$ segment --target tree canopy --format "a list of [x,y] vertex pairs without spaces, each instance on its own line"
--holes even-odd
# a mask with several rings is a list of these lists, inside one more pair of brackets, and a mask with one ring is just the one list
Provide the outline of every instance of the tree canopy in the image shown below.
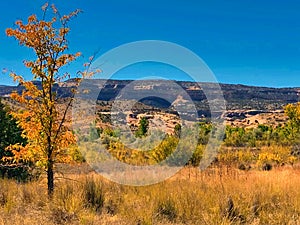
[[22,130],[18,127],[17,122],[9,113],[8,107],[4,104],[2,103],[0,98],[0,160],[3,161],[3,157],[5,157],[12,156],[12,152],[6,150],[7,147],[11,145],[16,144],[24,146],[26,144],[26,140],[27,139],[22,136]]
[[[69,44],[67,36],[70,31],[69,25],[70,20],[79,14],[81,10],[76,10],[67,15],[61,15],[55,6],[46,4],[42,8],[43,15],[41,19],[34,15],[29,16],[26,22],[20,20],[16,21],[16,28],[9,28],[5,31],[7,35],[16,39],[20,45],[32,49],[36,57],[34,60],[25,60],[24,65],[29,68],[33,76],[33,80],[37,80],[41,82],[41,87],[37,86],[34,82],[25,80],[23,76],[12,72],[11,77],[26,89],[21,93],[14,92],[10,96],[21,105],[22,109],[11,114],[17,120],[20,127],[24,130],[23,134],[27,138],[28,142],[25,146],[18,144],[9,147],[14,154],[14,160],[31,161],[35,163],[46,170],[48,181],[48,193],[50,197],[54,189],[54,179],[53,168],[55,163],[60,162],[67,162],[71,161],[68,147],[74,144],[76,140],[73,133],[66,124],[70,120],[68,113],[73,102],[76,89],[82,78],[93,74],[93,72],[78,72],[74,80],[74,86],[71,97],[62,102],[57,93],[54,87],[60,82],[71,77],[70,73],[62,73],[62,68],[67,65],[76,60],[81,54],[80,52],[74,53],[70,53],[68,49]],[[49,13],[52,17],[46,21]]]

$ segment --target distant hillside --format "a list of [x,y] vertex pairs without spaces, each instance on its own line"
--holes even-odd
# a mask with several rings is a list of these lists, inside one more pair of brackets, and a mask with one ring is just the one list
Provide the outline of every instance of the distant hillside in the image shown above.
[[[212,97],[217,92],[216,85],[211,83],[200,83],[200,87],[194,82],[175,81],[176,85],[172,85],[169,81],[160,80],[142,81],[118,80],[110,80],[106,82],[103,80],[86,80],[83,86],[91,91],[93,99],[98,99],[97,111],[102,121],[108,121],[110,110],[117,96],[121,96],[125,99],[129,99],[133,96],[140,100],[136,103],[133,108],[125,113],[128,123],[136,130],[139,116],[148,116],[152,115],[157,121],[164,120],[167,127],[167,132],[172,132],[175,126],[179,121],[178,115],[176,111],[172,106],[175,102],[182,102],[185,108],[189,108],[183,103],[188,101],[185,99],[188,95],[193,101],[198,113],[198,118],[210,118],[210,113],[209,106],[205,95],[201,88],[205,87]],[[283,112],[283,106],[289,103],[295,103],[299,101],[300,88],[275,88],[228,84],[220,84],[226,103],[226,111],[222,116],[228,125],[243,127],[256,127],[260,124],[266,124],[274,126],[285,123],[286,118]],[[72,79],[65,82],[55,85],[55,90],[60,98],[69,97],[71,94],[71,88],[75,86]],[[9,94],[13,91],[21,92],[24,88],[21,86],[10,86],[0,85],[0,96],[9,100]],[[180,115],[183,120],[196,119],[187,109],[185,115]],[[39,87],[41,82],[35,81]],[[11,102],[8,104],[15,104]]]
[[[220,84],[222,90],[224,94],[224,97],[227,102],[227,110],[239,110],[243,109],[254,110],[271,110],[282,109],[283,106],[289,103],[294,103],[299,101],[300,88],[275,88],[228,84]],[[92,80],[88,83],[90,88],[98,92],[100,86],[102,89],[100,94],[99,92],[98,100],[103,101],[113,101],[123,88],[129,85],[133,81],[127,80],[109,80],[104,85],[104,80]],[[193,82],[177,81],[176,83],[184,89],[195,103],[200,110],[206,110],[207,104],[205,95],[199,86]],[[168,93],[171,95],[170,99],[177,99],[176,91],[169,87],[167,82],[165,85],[162,81],[161,86],[158,81],[153,81],[154,84],[148,92],[154,91],[156,93],[161,92],[163,97]],[[60,97],[66,97],[70,96],[70,88],[73,82],[72,80],[69,80],[56,86],[55,89]],[[142,100],[144,104],[150,105],[154,105],[158,107],[166,108],[170,107],[170,103],[161,99],[148,97],[148,98]],[[10,86],[0,85],[0,96],[4,97],[9,95],[13,91],[21,92],[23,90],[23,86]],[[200,83],[211,91],[209,93],[214,93],[215,85],[208,83]],[[148,88],[139,87],[143,91]],[[38,86],[41,82],[35,81]],[[145,81],[148,86],[150,81]],[[144,81],[139,81],[140,85]]]

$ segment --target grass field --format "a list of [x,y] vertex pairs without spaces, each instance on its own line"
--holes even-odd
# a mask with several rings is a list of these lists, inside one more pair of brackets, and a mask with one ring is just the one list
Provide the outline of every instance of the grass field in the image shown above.
[[116,184],[103,179],[100,175],[91,173],[87,175],[69,175],[62,179],[56,179],[56,190],[52,201],[48,200],[46,190],[46,181],[42,179],[31,183],[21,184],[11,180],[0,180],[0,225],[15,224],[15,225],[28,224],[38,225],[45,224],[84,224],[88,225],[99,224],[126,224],[130,225],[155,224],[300,224],[300,169],[293,167],[284,167],[276,168],[270,171],[242,171],[231,168],[210,168],[202,172],[195,168],[185,168],[173,177],[165,182],[145,187],[133,187]]

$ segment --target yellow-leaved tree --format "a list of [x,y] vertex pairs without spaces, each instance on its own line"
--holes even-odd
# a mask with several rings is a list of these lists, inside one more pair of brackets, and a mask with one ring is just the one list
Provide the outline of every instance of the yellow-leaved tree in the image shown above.
[[[39,166],[45,169],[47,176],[49,197],[53,196],[54,186],[54,164],[57,162],[69,162],[71,158],[68,151],[68,147],[75,143],[75,137],[66,124],[70,119],[67,115],[71,108],[76,88],[79,84],[82,78],[93,75],[93,73],[86,70],[77,74],[69,97],[62,100],[57,93],[57,89],[58,83],[70,78],[70,74],[61,72],[61,68],[77,59],[82,54],[78,52],[74,54],[68,53],[68,44],[67,35],[70,30],[68,25],[70,20],[79,14],[81,10],[76,10],[67,15],[61,15],[54,5],[45,4],[42,8],[43,14],[42,20],[35,15],[29,16],[26,22],[20,21],[16,21],[16,28],[9,28],[5,31],[7,35],[15,38],[21,46],[27,47],[33,50],[36,57],[34,60],[24,61],[25,66],[28,67],[33,75],[33,80],[37,80],[41,82],[26,81],[23,76],[11,72],[11,77],[25,88],[22,93],[13,92],[11,97],[22,105],[22,110],[12,113],[13,117],[17,119],[19,125],[23,130],[23,135],[27,138],[28,142],[25,147],[17,144],[10,147],[14,154],[13,160],[18,161],[33,161]],[[52,14],[49,20],[45,19],[48,13]]]
[[284,111],[286,116],[288,117],[288,121],[286,125],[286,137],[292,145],[293,144],[299,144],[299,140],[300,136],[299,137],[300,129],[300,102],[296,103],[298,104],[289,104],[284,107]]

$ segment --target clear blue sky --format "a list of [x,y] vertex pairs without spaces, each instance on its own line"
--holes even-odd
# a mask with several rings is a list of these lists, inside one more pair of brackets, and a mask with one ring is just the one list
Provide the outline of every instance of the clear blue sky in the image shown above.
[[[204,1],[196,0],[185,1],[181,0],[111,0],[107,1],[97,0],[79,0],[75,1],[49,1],[55,3],[62,13],[66,13],[78,8],[83,9],[83,13],[71,23],[70,44],[70,51],[80,51],[87,57],[100,49],[99,55],[119,45],[129,42],[141,40],[161,40],[173,42],[188,48],[200,56],[214,72],[220,83],[236,83],[263,86],[281,87],[286,86],[300,86],[300,0],[277,1],[273,0],[244,0],[220,1],[208,0]],[[13,26],[15,19],[26,19],[28,15],[34,13],[40,15],[40,8],[45,1],[35,0],[13,0],[1,2],[0,22],[0,68],[11,69],[30,78],[29,71],[23,68],[22,60],[31,57],[31,52],[24,48],[18,46],[16,40],[5,36],[5,28]],[[0,84],[11,84],[10,78],[6,75],[0,73]],[[77,71],[84,59],[82,59],[68,69],[72,71]],[[134,78],[129,69],[128,76],[121,77],[130,79]],[[183,79],[178,72],[173,78]],[[131,72],[143,70],[139,67]],[[144,70],[150,69],[148,63]]]

